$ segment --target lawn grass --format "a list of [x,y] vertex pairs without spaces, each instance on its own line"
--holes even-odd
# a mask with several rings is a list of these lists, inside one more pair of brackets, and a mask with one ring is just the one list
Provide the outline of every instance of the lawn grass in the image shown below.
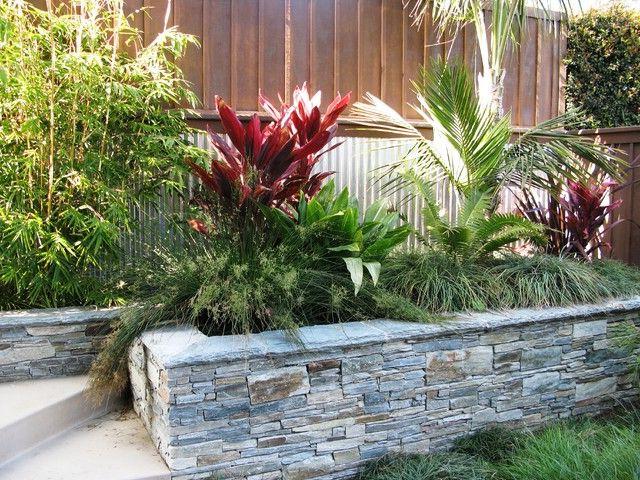
[[459,440],[452,452],[431,454],[388,457],[370,464],[362,471],[359,480],[456,480],[460,479],[481,480],[640,480],[640,414],[635,410],[599,419],[574,420],[554,423],[535,433],[521,433],[499,428],[492,428]]

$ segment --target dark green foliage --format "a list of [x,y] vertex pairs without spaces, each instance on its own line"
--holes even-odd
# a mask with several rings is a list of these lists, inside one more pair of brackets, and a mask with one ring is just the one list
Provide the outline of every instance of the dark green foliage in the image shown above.
[[515,452],[519,445],[523,441],[524,435],[517,431],[498,426],[477,432],[469,436],[460,438],[456,441],[454,451],[476,457],[487,462],[495,463],[505,460]]
[[640,431],[637,423],[623,425],[590,421],[557,424],[547,428],[538,434],[526,436],[518,450],[502,464],[497,466],[498,478],[509,480],[636,480],[640,474]]
[[501,428],[493,428],[458,441],[453,453],[444,453],[390,457],[371,463],[364,467],[358,480],[445,480],[454,479],[535,480],[637,480],[640,476],[640,416],[636,410],[629,411],[595,420],[569,421],[552,424],[537,433],[511,431]]
[[398,252],[390,258],[385,270],[382,274],[382,285],[412,300],[419,306],[431,312],[447,312],[471,310],[483,310],[496,307],[502,301],[499,297],[500,287],[486,265],[479,264],[475,262],[462,260],[442,252],[413,250],[406,252]]
[[386,288],[410,299],[418,305],[432,312],[443,312],[511,308],[558,306],[579,303],[592,303],[611,298],[632,296],[640,293],[639,269],[610,260],[599,260],[591,263],[578,261],[571,258],[546,255],[534,255],[529,257],[509,255],[480,262],[463,259],[442,252],[427,250],[421,251],[400,252],[390,257],[382,277],[382,283]]
[[640,285],[640,269],[634,266],[627,265],[619,261],[608,259],[599,259],[594,261],[589,264],[605,281],[609,289],[617,296],[622,297],[636,295],[639,293]]
[[[31,8],[29,2],[0,1],[0,292],[0,308],[59,306],[67,304],[106,303],[114,299],[90,273],[117,265],[120,255],[120,237],[137,226],[131,215],[131,206],[142,199],[155,200],[160,184],[168,191],[178,186],[184,156],[197,157],[201,152],[183,140],[182,135],[188,131],[181,112],[165,108],[178,102],[194,102],[194,97],[174,63],[194,41],[192,37],[170,30],[159,35],[154,42],[142,49],[140,33],[130,28],[117,0],[84,1],[74,4],[74,12],[83,12],[84,18],[70,13],[64,3],[54,13]],[[114,46],[113,37],[137,45],[137,54],[132,56]]]
[[640,13],[618,4],[605,9],[593,10],[575,18],[569,23],[566,60],[568,76],[566,90],[567,101],[572,105],[581,108],[588,116],[587,127],[611,127],[640,124],[640,72],[637,67],[640,63]]
[[392,457],[388,457],[368,465],[359,476],[359,480],[487,480],[491,478],[487,469],[483,464],[471,456],[453,453],[442,453],[429,455],[412,455]]
[[399,226],[399,214],[391,212],[383,200],[378,200],[361,213],[357,199],[350,196],[346,187],[336,196],[335,185],[332,179],[310,200],[301,199],[293,219],[280,210],[263,208],[269,226],[284,237],[298,238],[305,253],[315,255],[330,262],[342,261],[349,272],[357,294],[363,282],[365,268],[375,285],[378,280],[383,263],[390,252],[396,247],[404,242],[412,231],[411,227],[405,224]]
[[401,296],[374,286],[372,281],[365,279],[356,297],[351,280],[339,258],[332,262],[305,250],[300,238],[295,236],[283,240],[256,232],[252,237],[244,236],[243,248],[237,248],[238,242],[231,237],[194,235],[180,254],[162,250],[132,267],[125,279],[127,294],[137,301],[126,309],[92,369],[92,384],[99,389],[122,389],[126,384],[127,348],[137,336],[146,330],[167,325],[185,324],[194,325],[208,335],[239,334],[278,329],[286,330],[294,337],[299,326],[383,318],[399,318],[415,321],[429,321],[429,314]]
[[607,283],[589,263],[577,261],[569,258],[549,255],[536,255],[529,257],[512,255],[504,258],[492,269],[498,282],[506,291],[510,291],[510,307],[544,307],[564,305],[579,303],[593,303],[603,299],[618,296],[617,292]]

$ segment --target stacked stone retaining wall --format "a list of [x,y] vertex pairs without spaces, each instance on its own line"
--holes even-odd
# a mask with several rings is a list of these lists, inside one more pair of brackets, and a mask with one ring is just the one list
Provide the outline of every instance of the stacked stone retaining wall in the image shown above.
[[32,379],[53,376],[75,375],[86,373],[97,352],[102,341],[109,330],[109,322],[118,315],[117,309],[64,308],[6,312],[0,312],[0,382]]
[[618,347],[619,324],[639,324],[640,298],[603,305],[461,316],[439,325],[423,325],[385,320],[301,328],[299,342],[292,342],[279,331],[248,336],[207,337],[190,328],[145,333],[131,350],[130,365],[135,407],[176,479],[338,479],[352,477],[364,463],[392,452],[430,452],[449,448],[457,437],[500,423],[519,428],[540,426],[546,422],[578,415],[597,413],[638,396],[630,371],[634,353]]

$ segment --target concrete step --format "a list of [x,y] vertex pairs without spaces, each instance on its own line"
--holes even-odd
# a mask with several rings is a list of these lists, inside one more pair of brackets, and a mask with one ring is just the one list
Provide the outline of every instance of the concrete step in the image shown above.
[[113,412],[78,427],[30,452],[0,469],[0,480],[171,480],[171,474],[150,440],[144,427],[134,412],[123,413]]
[[88,376],[68,377],[15,382],[0,384],[0,447],[0,467],[5,464],[28,452],[42,443],[92,419],[103,415],[113,409],[116,403],[106,399],[98,405],[88,399],[84,391],[88,381]]

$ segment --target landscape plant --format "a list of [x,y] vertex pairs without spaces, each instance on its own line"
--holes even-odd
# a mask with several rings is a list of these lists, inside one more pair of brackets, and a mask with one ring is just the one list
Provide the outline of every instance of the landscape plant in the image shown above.
[[640,469],[640,418],[636,410],[628,410],[596,420],[575,420],[550,423],[538,432],[518,432],[499,427],[488,428],[457,440],[452,452],[390,456],[364,465],[359,480],[456,480],[460,479],[497,480],[631,480],[636,478]]
[[337,131],[337,121],[339,116],[349,104],[350,93],[342,97],[339,93],[322,114],[320,111],[320,92],[310,98],[306,84],[294,90],[292,106],[283,103],[278,110],[264,96],[260,95],[260,102],[264,109],[272,115],[273,121],[263,127],[258,115],[254,114],[244,126],[235,113],[220,97],[216,96],[216,107],[229,142],[213,131],[209,131],[209,140],[216,153],[206,168],[194,161],[188,161],[191,171],[202,181],[203,191],[193,199],[206,219],[194,219],[191,224],[205,235],[216,223],[221,215],[235,220],[225,222],[236,227],[239,234],[251,224],[262,224],[260,206],[277,208],[291,216],[301,199],[310,199],[320,190],[322,183],[332,172],[312,172],[315,166],[323,154],[338,145],[328,146]]
[[336,258],[342,259],[349,273],[357,294],[362,285],[365,269],[369,274],[375,286],[378,282],[383,262],[392,250],[406,240],[412,230],[407,224],[399,225],[400,219],[399,214],[390,211],[386,201],[382,199],[375,201],[361,214],[357,198],[350,196],[346,187],[336,196],[335,191],[335,184],[332,180],[321,189],[316,196],[308,201],[303,198],[299,201],[297,210],[291,218],[279,209],[263,209],[268,222],[279,230],[281,236],[288,238],[299,237],[304,244],[304,249],[322,259],[331,262]]
[[[105,275],[121,261],[121,236],[137,228],[130,209],[143,200],[153,202],[161,185],[168,191],[179,187],[184,156],[196,158],[203,153],[182,138],[189,131],[182,111],[166,108],[180,102],[192,103],[196,101],[175,63],[196,40],[171,28],[159,34],[150,44],[143,48],[140,33],[129,25],[119,0],[75,1],[72,11],[65,1],[52,10],[43,11],[22,0],[8,0],[0,3],[0,308],[45,307],[93,303],[104,304],[118,300],[118,294],[106,289],[98,274]],[[132,49],[121,48],[125,41]]]
[[572,18],[567,27],[567,54],[565,58],[567,69],[566,99],[568,104],[582,109],[587,115],[580,127],[594,128],[615,127],[640,124],[640,74],[636,68],[640,61],[640,15],[637,10],[626,6],[619,1],[612,4],[598,8]]
[[535,195],[528,189],[523,189],[516,193],[517,204],[520,213],[533,222],[544,226],[547,239],[545,251],[550,254],[572,256],[585,259],[598,258],[611,252],[611,245],[606,239],[612,229],[624,220],[620,219],[612,219],[612,215],[622,203],[621,199],[612,199],[613,191],[617,188],[617,183],[606,179],[603,175],[595,174],[590,178],[582,182],[569,180],[553,189],[553,193],[547,196],[546,205],[541,197]]

